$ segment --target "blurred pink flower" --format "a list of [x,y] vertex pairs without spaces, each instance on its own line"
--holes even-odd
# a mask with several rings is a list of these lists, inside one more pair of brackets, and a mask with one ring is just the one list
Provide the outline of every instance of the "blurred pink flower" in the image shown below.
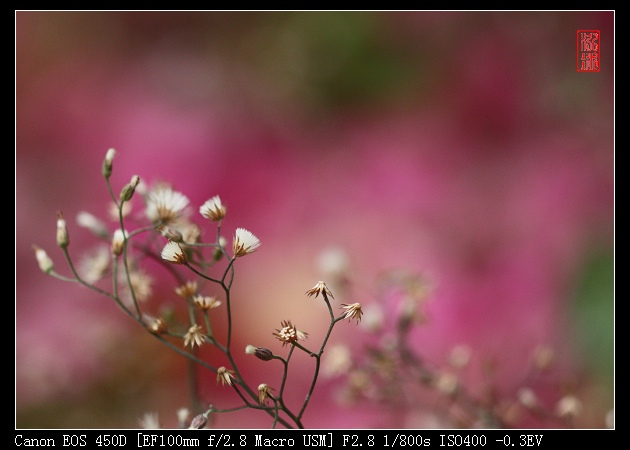
[[[178,45],[150,45],[149,52],[129,55],[117,47],[100,58],[86,58],[83,51],[33,68],[24,61],[41,48],[25,39],[30,35],[20,29],[43,16],[18,17],[16,139],[16,357],[18,408],[57,397],[71,387],[86,387],[101,376],[101,355],[125,339],[110,331],[127,319],[112,305],[44,276],[37,268],[31,245],[44,247],[62,273],[63,256],[55,248],[55,212],[61,208],[68,223],[71,254],[77,257],[93,240],[69,219],[84,209],[104,219],[109,200],[100,172],[106,150],[116,148],[111,180],[116,195],[134,173],[144,184],[167,181],[188,198],[194,212],[217,193],[228,210],[221,227],[226,238],[238,228],[250,230],[265,246],[250,257],[238,259],[233,314],[239,319],[234,347],[254,344],[282,351],[271,334],[279,321],[290,319],[310,334],[309,342],[318,342],[327,318],[319,303],[306,305],[302,293],[321,277],[313,263],[324,248],[337,245],[349,255],[352,294],[332,291],[338,304],[358,301],[365,308],[381,300],[376,294],[379,275],[390,269],[427,273],[435,284],[427,308],[428,323],[411,332],[414,348],[434,364],[441,364],[455,345],[469,345],[475,358],[497,360],[496,386],[507,394],[516,391],[525,360],[540,343],[558,347],[565,369],[573,367],[565,327],[567,285],[593,235],[612,245],[614,198],[612,143],[605,100],[598,106],[600,135],[557,118],[545,108],[546,94],[557,85],[530,86],[520,58],[510,56],[516,44],[496,41],[492,28],[479,38],[499,55],[480,68],[464,50],[444,60],[454,75],[434,83],[437,98],[417,106],[331,114],[329,119],[308,118],[307,124],[287,113],[268,118],[266,106],[239,92],[238,78],[230,78],[226,57],[193,46],[183,53]],[[334,382],[321,382],[304,421],[314,428],[400,426],[399,417],[386,417],[377,410],[331,408]],[[161,60],[185,64],[188,83],[202,83],[207,66],[218,70],[198,100],[158,65]],[[312,367],[308,360],[295,368],[296,386],[291,392],[299,398],[307,387]],[[258,360],[244,357],[243,365],[253,384],[275,385],[275,379],[260,379]],[[359,328],[340,322],[331,339],[336,342],[352,342]],[[160,279],[153,292],[167,299],[173,287]],[[196,219],[209,239],[214,238],[215,227],[199,215]],[[214,380],[209,378],[203,394],[214,395]],[[583,120],[589,112],[581,108],[572,120]],[[264,427],[266,422],[258,417],[250,423]],[[136,217],[143,205],[133,201]],[[220,426],[231,426],[228,418],[221,418]],[[388,298],[398,308],[399,296]],[[229,392],[217,395],[229,402]]]

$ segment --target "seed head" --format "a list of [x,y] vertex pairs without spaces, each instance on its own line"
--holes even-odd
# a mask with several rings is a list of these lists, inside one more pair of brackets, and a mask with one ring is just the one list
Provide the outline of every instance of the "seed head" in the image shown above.
[[169,241],[162,250],[161,255],[162,259],[163,259],[174,264],[184,264],[187,262],[187,258],[186,254],[178,243],[171,241]]
[[219,196],[215,196],[205,202],[200,208],[200,212],[202,216],[215,222],[222,220],[226,214],[226,208],[222,204]]
[[241,257],[249,254],[254,252],[260,246],[260,242],[258,238],[246,229],[242,228],[236,228],[235,235],[233,241],[233,247],[234,257]]

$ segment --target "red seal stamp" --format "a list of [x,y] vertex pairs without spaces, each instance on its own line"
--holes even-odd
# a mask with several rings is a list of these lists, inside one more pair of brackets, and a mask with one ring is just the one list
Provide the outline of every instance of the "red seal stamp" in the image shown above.
[[600,55],[601,49],[600,37],[601,37],[599,30],[578,30],[577,35],[577,70],[580,72],[599,72],[601,63]]

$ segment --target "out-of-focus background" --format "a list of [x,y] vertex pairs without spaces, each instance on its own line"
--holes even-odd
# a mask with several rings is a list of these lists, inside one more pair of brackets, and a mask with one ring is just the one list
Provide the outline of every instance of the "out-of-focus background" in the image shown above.
[[[70,230],[70,253],[77,261],[94,249],[95,239],[74,221],[81,210],[106,218],[110,198],[100,171],[107,148],[117,149],[112,182],[116,192],[136,174],[146,183],[169,181],[190,199],[194,212],[207,199],[218,194],[229,209],[223,226],[228,240],[236,227],[246,227],[263,241],[258,252],[238,261],[234,293],[235,349],[252,344],[286,352],[271,334],[286,319],[311,334],[307,345],[318,348],[328,315],[320,299],[307,299],[303,293],[328,275],[323,255],[343,255],[350,294],[338,288],[335,303],[361,301],[366,312],[383,300],[378,281],[388,273],[420,273],[430,277],[433,286],[427,321],[409,336],[415,351],[439,368],[454,348],[468,348],[471,356],[467,387],[474,393],[492,362],[492,384],[498,395],[513,399],[527,383],[524,373],[536,348],[553,348],[557,366],[548,386],[537,392],[550,412],[565,394],[579,399],[574,426],[596,428],[608,426],[614,395],[614,12],[16,12],[16,263],[15,296],[16,428],[134,428],[145,413],[157,413],[163,426],[176,427],[175,410],[188,406],[187,364],[125,316],[113,302],[86,289],[45,276],[36,265],[32,244],[45,248],[60,273],[70,274],[55,241],[56,210],[62,210]],[[322,376],[303,422],[310,428],[434,427],[430,402],[414,408],[365,400],[339,401],[340,376]],[[601,70],[594,74],[577,72],[576,31],[601,30]],[[313,369],[312,360],[297,357],[289,376],[288,403],[301,404]],[[278,366],[236,352],[253,384],[279,385]],[[233,392],[216,386],[213,374],[202,371],[202,395],[207,402],[224,409],[241,404]],[[366,333],[362,325],[338,323],[329,345],[346,345],[360,358]],[[251,411],[217,416],[212,425],[227,428],[270,427],[268,416]],[[176,304],[172,286],[158,278],[150,302]],[[535,421],[535,426],[559,427],[558,422]],[[209,237],[215,227],[198,218]],[[222,365],[217,354],[210,354],[211,364]]]

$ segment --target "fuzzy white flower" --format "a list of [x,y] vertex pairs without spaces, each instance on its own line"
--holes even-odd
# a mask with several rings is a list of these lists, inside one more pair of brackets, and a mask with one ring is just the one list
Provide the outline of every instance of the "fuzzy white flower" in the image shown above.
[[[83,227],[87,229],[97,236],[103,238],[108,236],[109,234],[107,227],[104,222],[99,219],[95,216],[88,212],[84,211],[80,211],[77,215],[76,220],[79,226]],[[131,204],[126,202],[123,206],[123,208]]]
[[202,216],[206,218],[216,222],[221,220],[225,217],[226,213],[226,208],[222,204],[219,196],[217,195],[208,200],[201,206],[199,210]]
[[173,241],[169,241],[162,250],[161,255],[162,259],[175,264],[183,264],[187,262],[187,258],[185,253],[179,244]]
[[101,245],[82,256],[77,268],[83,279],[85,282],[92,284],[99,280],[109,272],[111,263],[111,249],[105,245]]
[[146,214],[149,219],[155,223],[159,222],[168,223],[179,216],[189,203],[189,199],[181,193],[174,190],[167,186],[160,186],[148,193],[147,197]]
[[237,228],[235,234],[233,241],[233,245],[234,257],[239,257],[247,255],[254,252],[260,246],[260,242],[258,238],[246,229],[242,228]]
[[33,249],[35,253],[36,258],[40,268],[44,273],[48,273],[52,271],[54,266],[52,259],[47,255],[46,251],[39,247],[33,244]]

